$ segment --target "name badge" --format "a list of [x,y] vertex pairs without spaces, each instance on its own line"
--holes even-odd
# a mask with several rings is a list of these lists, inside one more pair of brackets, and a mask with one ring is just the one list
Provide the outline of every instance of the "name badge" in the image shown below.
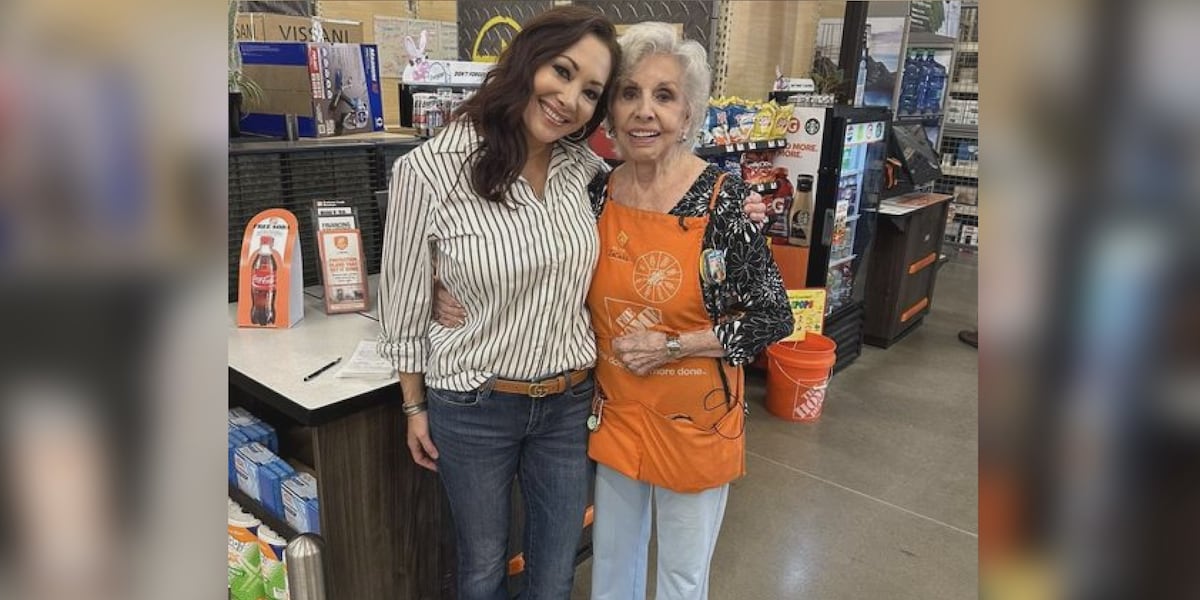
[[725,251],[710,248],[703,251],[701,256],[700,267],[702,281],[707,284],[718,284],[723,283],[726,277]]

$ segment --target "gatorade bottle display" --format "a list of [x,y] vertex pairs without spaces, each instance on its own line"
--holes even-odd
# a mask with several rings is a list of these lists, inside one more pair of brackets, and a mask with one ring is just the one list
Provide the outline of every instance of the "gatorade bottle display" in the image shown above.
[[811,193],[813,185],[813,175],[798,175],[788,221],[788,238],[789,244],[801,246],[808,246],[811,221]]
[[278,267],[273,250],[273,238],[269,236],[261,236],[259,250],[252,265],[251,292],[252,299],[251,322],[257,325],[267,325],[275,323],[276,274]]

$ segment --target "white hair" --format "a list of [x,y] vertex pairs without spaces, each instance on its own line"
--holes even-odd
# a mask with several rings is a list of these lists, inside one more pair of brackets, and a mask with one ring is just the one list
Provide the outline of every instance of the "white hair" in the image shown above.
[[682,90],[688,109],[688,122],[684,133],[688,149],[696,138],[697,134],[705,119],[711,86],[711,72],[707,60],[707,52],[697,41],[681,39],[674,26],[660,22],[643,22],[629,26],[618,39],[622,52],[621,76],[632,72],[643,59],[655,55],[670,55],[678,60],[683,72]]

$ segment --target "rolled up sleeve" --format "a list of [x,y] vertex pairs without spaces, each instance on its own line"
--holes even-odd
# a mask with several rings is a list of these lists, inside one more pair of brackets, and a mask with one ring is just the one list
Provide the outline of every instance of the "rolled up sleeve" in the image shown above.
[[714,333],[726,351],[726,360],[734,366],[749,362],[769,345],[789,335],[793,329],[793,319],[782,278],[765,237],[743,212],[742,200],[749,194],[749,188],[739,180],[726,180],[724,200],[710,223],[705,246],[725,251],[727,279],[722,285],[707,286],[706,303],[710,303],[710,312],[724,316],[714,328]]
[[398,372],[425,372],[429,349],[428,332],[430,324],[432,266],[430,249],[433,203],[436,196],[433,188],[406,156],[397,160],[393,168],[385,226],[379,286],[381,335],[379,341],[379,354],[390,359]]

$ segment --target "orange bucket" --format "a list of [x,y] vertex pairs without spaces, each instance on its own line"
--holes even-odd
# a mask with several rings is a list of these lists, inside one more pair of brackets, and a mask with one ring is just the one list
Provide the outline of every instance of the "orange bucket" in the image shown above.
[[821,414],[828,384],[836,358],[836,344],[832,339],[809,331],[802,342],[780,342],[767,347],[768,370],[766,408],[772,414],[787,421],[810,422],[817,420]]

